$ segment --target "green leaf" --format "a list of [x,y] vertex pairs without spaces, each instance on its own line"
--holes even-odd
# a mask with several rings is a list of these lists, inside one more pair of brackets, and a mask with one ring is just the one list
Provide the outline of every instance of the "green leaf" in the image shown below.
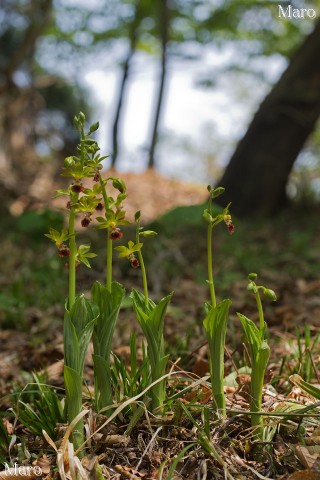
[[[110,359],[112,340],[117,319],[119,314],[120,308],[125,296],[125,290],[123,286],[116,282],[112,282],[111,287],[111,291],[105,286],[96,281],[92,288],[92,298],[100,313],[93,332],[94,360],[95,387],[96,393],[96,398],[98,409],[108,406],[112,401],[111,383]],[[108,379],[105,378],[107,375]]]
[[319,400],[320,400],[320,390],[317,386],[313,385],[308,382],[304,381],[302,377],[297,374],[294,374],[289,377],[290,382],[302,389],[305,392],[315,398]]
[[82,376],[85,357],[95,323],[98,317],[99,312],[96,306],[82,295],[77,298],[70,312],[66,309],[64,328],[64,340],[65,362],[66,365],[75,370]]
[[[147,305],[143,294],[134,288],[130,296],[132,300],[137,319],[142,329],[147,341],[148,347],[148,359],[150,364],[151,376],[151,380],[155,381],[159,379],[164,375],[168,358],[165,354],[163,333],[164,325],[164,319],[168,305],[173,295],[171,294],[164,298],[157,304],[149,299]],[[161,381],[153,387],[151,393],[153,409],[162,406],[165,396],[165,381]]]
[[95,379],[94,381],[96,406],[98,411],[107,406],[112,404],[112,389],[110,369],[110,361],[98,355],[92,355],[94,366],[94,375]]
[[211,307],[203,323],[206,333],[209,345],[210,359],[210,369],[212,386],[216,407],[221,410],[222,414],[225,414],[225,400],[223,387],[224,371],[224,352],[228,315],[231,302],[229,299],[225,299],[214,307]]
[[243,326],[248,344],[249,345],[251,360],[253,364],[257,356],[259,350],[263,341],[266,328],[266,323],[263,330],[261,330],[255,325],[253,321],[249,319],[245,316],[240,313],[236,313]]
[[[250,410],[253,412],[257,412],[261,410],[262,400],[262,393],[265,373],[269,359],[270,353],[270,349],[266,341],[263,340],[258,350],[255,358],[252,364],[251,381],[251,389]],[[251,421],[253,426],[263,424],[263,419],[261,415],[256,415],[251,417]],[[262,433],[260,429],[256,432],[258,439]]]
[[[64,381],[66,390],[67,398],[67,403],[68,421],[70,422],[81,412],[82,408],[82,376],[78,372],[71,368],[66,365],[64,367]],[[83,442],[83,434],[84,424],[83,419],[78,422],[73,431],[73,442],[76,450]]]

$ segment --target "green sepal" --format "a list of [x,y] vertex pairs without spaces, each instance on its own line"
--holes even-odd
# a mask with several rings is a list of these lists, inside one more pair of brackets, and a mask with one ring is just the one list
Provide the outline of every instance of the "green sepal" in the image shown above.
[[210,193],[211,199],[214,199],[218,197],[224,193],[225,189],[224,187],[217,187],[213,189],[210,189]]
[[94,132],[99,129],[99,121],[95,122],[95,123],[91,125],[89,130],[88,135]]

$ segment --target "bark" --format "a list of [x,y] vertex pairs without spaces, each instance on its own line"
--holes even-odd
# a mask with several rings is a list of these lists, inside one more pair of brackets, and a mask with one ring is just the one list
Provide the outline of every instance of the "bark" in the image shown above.
[[227,189],[220,201],[232,203],[232,211],[239,216],[248,216],[254,214],[269,215],[274,213],[287,204],[286,187],[291,170],[296,159],[303,146],[315,127],[320,114],[320,23],[318,23],[313,32],[309,35],[293,57],[288,67],[280,79],[260,106],[245,135],[238,145],[228,165],[222,178],[218,183]]
[[158,92],[153,126],[149,154],[148,167],[153,168],[155,164],[155,152],[158,139],[158,135],[160,119],[163,108],[163,103],[166,83],[167,71],[167,51],[169,32],[169,15],[168,0],[161,0],[161,46],[162,50],[161,55],[161,72]]
[[51,21],[52,7],[52,0],[33,0],[28,7],[29,23],[22,35],[19,44],[13,53],[7,57],[7,61],[3,66],[0,73],[3,81],[0,93],[0,136],[1,140],[0,149],[0,170],[1,174],[0,185],[1,192],[5,191],[9,193],[3,197],[9,199],[25,193],[30,180],[34,178],[38,165],[35,159],[37,157],[32,140],[33,131],[32,129],[34,113],[37,109],[41,98],[33,85],[23,88],[16,86],[13,80],[13,75],[21,66],[29,72],[33,71],[33,59],[37,41],[42,35]]

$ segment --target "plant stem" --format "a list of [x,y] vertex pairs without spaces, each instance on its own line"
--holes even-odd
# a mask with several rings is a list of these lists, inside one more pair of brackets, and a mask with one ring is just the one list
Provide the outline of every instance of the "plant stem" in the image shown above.
[[265,322],[264,319],[263,307],[262,306],[261,300],[258,289],[257,290],[256,294],[255,292],[256,301],[258,309],[259,317],[259,323],[260,329],[261,331],[264,327]]
[[[112,265],[113,247],[113,243],[111,238],[110,237],[110,231],[108,228],[107,250],[107,261],[106,282],[107,288],[109,292],[111,292],[112,274]],[[105,206],[105,210],[106,212],[109,207],[109,202],[106,190],[105,184],[100,173],[99,174],[99,181],[101,186],[101,190],[104,201]]]
[[[149,302],[148,293],[148,288],[146,270],[141,250],[141,248],[138,252],[138,256],[140,265],[142,278],[144,293],[145,300],[145,304],[147,307]],[[139,229],[140,227],[140,222],[141,221],[137,222],[136,237],[136,244],[140,243]]]
[[208,280],[210,292],[211,301],[212,307],[216,307],[216,298],[214,284],[213,276],[212,255],[212,230],[213,228],[211,224],[209,226],[208,224],[207,243],[207,251],[208,273]]
[[109,292],[111,292],[112,276],[112,267],[113,247],[113,242],[111,238],[110,237],[110,230],[108,229],[107,249],[107,265],[106,282],[107,288]]
[[109,203],[107,194],[105,184],[100,173],[99,174],[99,180],[101,187],[102,195],[104,200],[105,206],[105,210],[109,207]]
[[[250,410],[252,413],[261,412],[262,404],[262,396],[264,377],[263,372],[259,371],[259,366],[256,364],[254,364],[252,369],[251,378],[251,393]],[[254,437],[257,441],[262,441],[263,429],[263,416],[258,413],[251,416],[251,424],[254,429],[253,433]]]
[[75,207],[71,205],[77,202],[78,198],[78,194],[77,194],[70,197],[71,203],[70,213],[69,218],[69,235],[72,235],[69,239],[70,256],[69,259],[69,300],[68,307],[70,311],[75,302],[76,290],[76,259],[77,249],[75,237]]

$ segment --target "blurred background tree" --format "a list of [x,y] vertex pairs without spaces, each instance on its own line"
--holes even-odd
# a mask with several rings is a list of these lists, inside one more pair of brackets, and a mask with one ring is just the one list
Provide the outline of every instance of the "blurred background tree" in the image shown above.
[[60,76],[50,74],[37,58],[37,48],[40,40],[51,31],[56,31],[53,5],[51,0],[14,1],[4,0],[0,6],[0,17],[1,21],[0,34],[0,159],[1,172],[0,183],[1,204],[4,209],[7,200],[24,195],[30,199],[47,192],[47,180],[57,175],[57,159],[72,153],[76,144],[77,136],[72,126],[73,113],[81,108],[87,109],[83,94],[76,85]]
[[[148,158],[146,166],[157,166],[163,141],[163,119],[166,109],[166,93],[173,66],[177,64],[189,66],[206,51],[218,48],[229,60],[218,66],[204,65],[202,74],[194,79],[199,87],[212,91],[222,82],[240,83],[247,75],[261,79],[261,83],[271,83],[263,61],[271,56],[284,59],[288,69],[262,104],[246,134],[236,150],[221,180],[225,186],[238,214],[273,212],[285,203],[288,180],[293,164],[315,127],[319,114],[319,68],[316,61],[319,49],[319,27],[311,34],[315,22],[311,20],[291,21],[278,18],[278,7],[267,0],[159,0],[94,0],[89,4],[67,0],[3,0],[0,6],[0,99],[1,103],[0,126],[0,167],[2,172],[0,186],[2,198],[10,199],[23,194],[29,198],[38,195],[33,185],[41,185],[40,178],[56,177],[58,159],[72,152],[76,140],[72,122],[73,115],[80,109],[89,113],[88,94],[85,90],[83,76],[93,65],[105,71],[117,65],[121,74],[114,97],[114,118],[109,123],[112,134],[112,165],[117,166],[123,143],[121,137],[128,98],[128,89],[135,74],[133,61],[138,52],[145,52],[145,60],[157,58],[157,86],[153,94],[153,108],[149,121]],[[304,7],[304,1],[292,1],[294,7]],[[313,7],[318,9],[320,0],[314,0]]]

